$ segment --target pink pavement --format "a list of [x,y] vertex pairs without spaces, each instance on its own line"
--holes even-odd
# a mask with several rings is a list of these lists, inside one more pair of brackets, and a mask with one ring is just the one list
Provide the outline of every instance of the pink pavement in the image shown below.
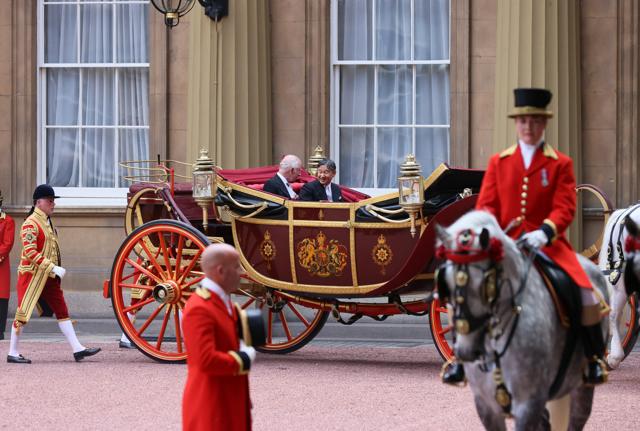
[[[338,347],[317,344],[288,355],[259,355],[250,379],[255,430],[383,430],[454,430],[466,431],[482,429],[473,404],[470,390],[445,387],[438,379],[441,361],[433,346],[399,348],[348,346],[341,342]],[[9,345],[7,341],[0,342],[0,385],[0,429],[30,428],[53,430],[178,430],[181,426],[181,399],[186,370],[184,365],[157,364],[136,350],[118,350],[116,343],[91,343],[104,349],[102,353],[76,364],[65,342],[30,342],[26,340],[20,344],[22,353],[34,361],[31,365],[8,364],[3,360]],[[640,421],[640,411],[636,408],[640,395],[640,353],[635,352],[623,362],[620,369],[611,373],[610,382],[597,390],[592,416],[587,425],[586,430],[617,429],[636,429]]]

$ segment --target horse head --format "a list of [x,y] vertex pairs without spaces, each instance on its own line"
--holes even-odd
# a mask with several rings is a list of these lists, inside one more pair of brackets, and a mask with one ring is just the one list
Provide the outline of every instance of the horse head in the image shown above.
[[625,222],[625,226],[628,233],[629,234],[625,242],[625,251],[627,255],[627,261],[624,273],[624,283],[628,296],[634,292],[640,292],[640,228],[630,216],[627,216]]
[[466,362],[474,361],[485,354],[485,336],[491,331],[492,319],[496,318],[498,303],[506,299],[509,294],[505,289],[501,289],[506,245],[510,254],[519,253],[513,241],[505,235],[492,215],[483,211],[473,211],[463,216],[449,228],[437,227],[438,242],[437,247],[437,257],[445,261],[438,269],[436,276],[436,283],[440,301],[449,303],[453,311],[452,318],[456,333],[454,348],[455,356]]

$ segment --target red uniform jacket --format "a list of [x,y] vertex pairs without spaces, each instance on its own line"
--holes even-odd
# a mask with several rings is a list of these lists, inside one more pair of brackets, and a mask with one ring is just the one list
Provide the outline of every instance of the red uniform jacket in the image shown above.
[[0,299],[8,299],[10,296],[10,263],[9,254],[14,243],[15,225],[13,219],[4,212],[0,212]]
[[522,156],[518,145],[513,146],[499,154],[492,156],[483,180],[476,208],[489,211],[495,216],[504,230],[514,219],[521,223],[508,233],[513,238],[519,238],[523,233],[538,229],[545,223],[555,234],[550,245],[543,247],[542,251],[561,267],[580,287],[591,288],[591,283],[578,261],[576,254],[567,240],[564,233],[574,218],[576,207],[576,186],[572,159],[557,151],[545,143],[534,154],[530,167],[525,170]]
[[209,431],[236,431],[249,430],[251,427],[248,377],[237,354],[239,347],[235,310],[233,318],[229,314],[221,299],[204,288],[199,288],[193,296],[188,300],[182,320],[182,327],[188,354],[187,364],[188,374],[184,393],[182,410],[183,416],[183,430],[188,431],[196,430]]

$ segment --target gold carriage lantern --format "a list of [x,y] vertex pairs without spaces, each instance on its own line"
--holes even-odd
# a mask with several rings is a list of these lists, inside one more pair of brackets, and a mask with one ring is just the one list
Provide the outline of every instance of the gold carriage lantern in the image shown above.
[[421,174],[421,166],[416,160],[414,154],[408,154],[404,162],[400,167],[400,177],[398,178],[399,200],[400,206],[409,214],[411,221],[411,235],[415,237],[416,231],[416,218],[423,206],[424,202],[424,189],[423,178]]
[[318,163],[325,158],[324,152],[323,148],[318,144],[314,149],[314,154],[309,157],[307,167],[308,165],[308,171],[311,175],[316,176],[317,172]]
[[215,198],[217,192],[216,173],[216,167],[213,160],[209,158],[207,149],[200,149],[200,156],[193,165],[193,197],[196,202],[203,210],[203,227],[206,234],[208,227],[208,210]]

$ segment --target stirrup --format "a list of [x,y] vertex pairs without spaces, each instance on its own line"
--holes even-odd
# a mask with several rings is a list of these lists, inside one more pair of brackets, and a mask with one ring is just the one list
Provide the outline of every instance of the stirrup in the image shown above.
[[[467,381],[463,366],[454,359],[451,359],[444,363],[441,369],[440,376],[442,383],[454,386],[458,386],[462,387],[466,385]],[[460,368],[458,369],[462,371],[454,374],[453,373],[449,373],[450,369],[455,366]]]
[[[586,373],[583,373],[583,380],[584,384],[590,386],[594,386],[602,384],[608,382],[608,369],[606,363],[601,359],[595,356],[587,363]],[[594,370],[595,374],[597,374],[598,367],[600,371],[599,375],[590,375],[590,371]]]

